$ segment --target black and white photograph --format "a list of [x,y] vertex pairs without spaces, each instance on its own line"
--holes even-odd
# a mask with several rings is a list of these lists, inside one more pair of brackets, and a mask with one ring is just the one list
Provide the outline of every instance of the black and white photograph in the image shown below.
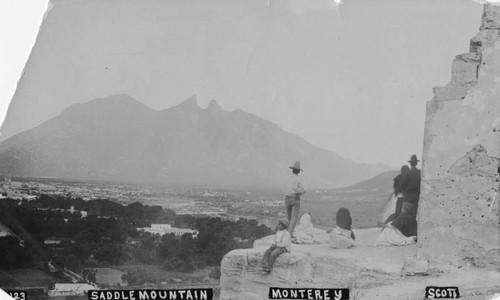
[[392,300],[435,299],[500,300],[500,1],[464,0],[0,0],[0,299],[33,300],[145,300],[388,299]]

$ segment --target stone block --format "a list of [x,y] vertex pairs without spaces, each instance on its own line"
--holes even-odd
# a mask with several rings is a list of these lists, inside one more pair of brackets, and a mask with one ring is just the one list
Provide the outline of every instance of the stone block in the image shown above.
[[464,61],[465,62],[479,64],[481,60],[481,56],[479,53],[473,52],[468,52],[470,53],[466,53],[458,55],[457,55],[455,59],[458,60]]
[[478,55],[475,53],[464,54],[459,56],[453,61],[452,66],[452,82],[459,84],[473,83],[477,82],[478,71],[478,67],[481,59],[475,59]]
[[486,33],[483,31],[480,32],[470,40],[470,44],[469,51],[472,52],[480,53],[482,51],[483,43]]
[[452,83],[449,84],[443,87],[434,87],[433,90],[434,96],[433,100],[438,101],[444,101],[459,100],[464,99],[466,95],[468,90],[468,86],[466,85],[460,85]]
[[475,52],[479,54],[481,54],[485,48],[493,47],[496,41],[499,39],[500,35],[500,30],[494,29],[486,29],[481,31],[473,37],[470,41],[470,47],[469,51],[471,52]]
[[482,24],[480,28],[481,30],[486,29],[500,29],[500,5],[496,4],[485,4],[483,14],[482,20]]

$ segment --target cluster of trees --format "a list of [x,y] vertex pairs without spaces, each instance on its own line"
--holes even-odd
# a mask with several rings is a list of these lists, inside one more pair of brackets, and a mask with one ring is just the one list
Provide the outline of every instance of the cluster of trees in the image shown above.
[[[51,260],[78,273],[83,267],[97,267],[136,263],[160,265],[164,270],[171,271],[191,272],[197,268],[208,266],[219,266],[223,255],[233,249],[251,247],[254,240],[273,233],[270,229],[254,220],[241,219],[235,222],[214,218],[197,218],[185,215],[176,215],[173,211],[157,206],[148,206],[137,202],[127,205],[123,205],[107,200],[99,200],[85,201],[81,199],[72,199],[43,195],[36,200],[20,202],[8,199],[0,202],[0,222],[8,227],[25,242],[23,247],[15,243],[3,243],[0,247],[0,257],[9,257],[9,262],[0,261],[0,268],[14,268],[38,265]],[[149,226],[153,223],[167,223],[176,227],[197,229],[199,233],[195,239],[189,233],[177,239],[173,234],[161,236],[135,230],[136,228]],[[75,210],[88,211],[88,216],[83,219],[79,213],[52,209],[69,209],[72,205]],[[44,241],[50,238],[60,239],[63,243],[55,245],[45,245]]]
[[17,201],[9,199],[3,199],[0,203],[0,224],[3,230],[10,231],[15,235],[9,235],[0,238],[0,269],[11,269],[32,266],[38,261],[43,261],[47,259],[43,250],[34,234],[31,234],[30,231],[36,234],[39,230],[36,226],[36,222],[30,221],[30,215],[25,214],[24,209],[18,206]]

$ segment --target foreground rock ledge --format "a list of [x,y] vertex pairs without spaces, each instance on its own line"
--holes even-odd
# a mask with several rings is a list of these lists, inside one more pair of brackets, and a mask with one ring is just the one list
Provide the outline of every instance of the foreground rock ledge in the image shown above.
[[[262,272],[260,261],[264,252],[272,242],[273,235],[256,241],[253,249],[242,249],[234,250],[225,255],[221,263],[220,300],[267,299],[269,287],[320,288],[351,288],[351,299],[422,299],[427,285],[459,286],[461,295],[475,297],[479,295],[493,295],[495,291],[500,291],[500,276],[499,272],[471,269],[459,269],[443,266],[429,266],[424,262],[415,260],[417,245],[394,247],[371,247],[379,232],[379,228],[355,230],[357,246],[351,249],[334,249],[325,244],[300,245],[292,244],[292,251],[279,257],[272,272],[268,275]],[[318,229],[315,239],[321,241],[327,238],[327,233]]]

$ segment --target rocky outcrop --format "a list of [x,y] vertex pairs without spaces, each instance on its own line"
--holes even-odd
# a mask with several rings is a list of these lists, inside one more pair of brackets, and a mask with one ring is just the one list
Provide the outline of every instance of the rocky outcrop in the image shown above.
[[440,262],[452,262],[459,265],[468,264],[483,268],[500,269],[499,179],[500,120],[500,6],[485,5],[480,31],[470,42],[470,53],[459,55],[453,60],[451,81],[447,86],[434,88],[434,99],[428,103],[425,129],[422,186],[422,190],[418,215],[419,249],[418,254],[420,258]]
[[320,244],[301,245],[293,244],[290,253],[282,254],[276,261],[273,271],[269,274],[262,272],[260,261],[265,251],[273,241],[273,235],[254,242],[254,248],[234,250],[225,255],[221,263],[220,300],[262,300],[267,299],[269,287],[298,288],[350,288],[350,299],[422,299],[426,286],[439,285],[448,287],[451,283],[460,287],[460,294],[462,299],[483,299],[478,296],[491,295],[500,288],[500,274],[496,272],[486,272],[474,269],[438,269],[424,260],[415,259],[417,245],[405,246],[389,246],[375,247],[371,246],[380,232],[380,228],[354,230],[356,237],[356,246],[350,249],[333,249],[326,244],[326,232],[318,230],[315,235],[315,239]]
[[[357,239],[356,247],[349,249],[332,249],[327,243],[307,245],[292,244],[292,251],[278,257],[273,270],[269,275],[262,272],[261,259],[263,254],[273,241],[273,236],[256,241],[253,249],[239,249],[226,254],[221,263],[221,299],[267,299],[268,287],[300,287],[319,288],[334,287],[343,288],[348,287],[358,292],[378,286],[390,284],[399,278],[406,258],[412,256],[416,250],[416,246],[394,247],[371,247],[381,229],[375,228],[355,231]],[[326,241],[327,234],[323,231],[318,231],[315,236],[316,241]]]

